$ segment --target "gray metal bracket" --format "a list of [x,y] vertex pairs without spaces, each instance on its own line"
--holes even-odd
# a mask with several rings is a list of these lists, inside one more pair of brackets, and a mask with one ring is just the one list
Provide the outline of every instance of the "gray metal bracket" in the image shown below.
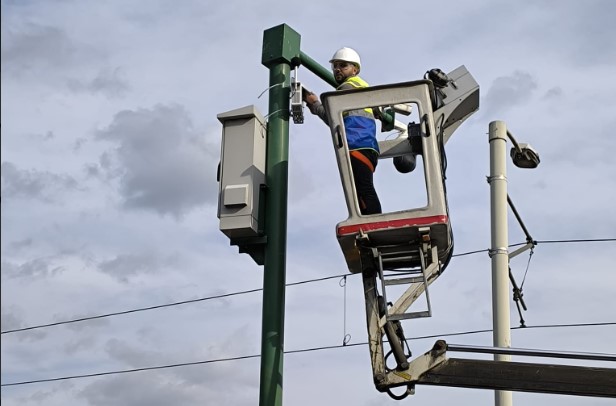
[[[428,287],[436,278],[440,272],[440,265],[438,259],[437,246],[428,247],[428,256],[422,247],[418,248],[421,260],[421,269],[407,272],[413,276],[398,278],[388,278],[383,274],[382,265],[382,258],[379,254],[379,276],[381,281],[383,296],[386,297],[386,286],[405,284],[410,284],[406,290],[393,304],[391,308],[387,309],[386,315],[382,317],[379,322],[379,326],[383,327],[387,321],[410,319],[425,317],[431,317],[431,306]],[[426,296],[427,310],[411,312],[406,311],[425,291]],[[427,263],[426,256],[429,260]]]

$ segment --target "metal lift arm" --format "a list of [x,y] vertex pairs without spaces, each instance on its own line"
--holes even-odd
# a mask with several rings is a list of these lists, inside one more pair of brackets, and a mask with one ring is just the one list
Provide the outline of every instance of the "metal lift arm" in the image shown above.
[[[406,371],[389,371],[381,382],[379,390],[386,391],[395,386],[406,386],[410,388],[417,384],[471,388],[557,394],[594,397],[616,398],[616,369],[610,368],[547,364],[452,358],[446,358],[446,350],[485,353],[495,353],[505,351],[516,353],[514,349],[506,349],[478,347],[477,348],[448,345],[440,339],[430,351],[410,362]],[[517,354],[540,357],[590,359],[605,361],[616,361],[616,357],[590,354],[573,357],[565,353],[530,350],[517,350]]]

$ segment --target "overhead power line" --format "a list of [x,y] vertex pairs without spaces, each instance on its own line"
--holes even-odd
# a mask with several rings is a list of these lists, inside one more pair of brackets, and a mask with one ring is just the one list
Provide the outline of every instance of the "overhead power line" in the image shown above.
[[[18,386],[32,384],[67,380],[114,375],[138,372],[173,368],[216,363],[242,360],[261,357],[257,354],[241,356],[198,361],[129,369],[76,375],[16,382],[0,384],[0,387]],[[616,325],[616,322],[602,322],[600,323],[585,323],[542,325],[521,327],[514,327],[510,330],[522,330],[546,328],[561,328],[565,327],[574,328],[580,327],[603,326]],[[344,348],[348,347],[363,346],[369,344],[366,342],[355,343],[339,345],[315,347],[311,348],[284,351],[285,354],[292,354]],[[466,335],[492,332],[492,329],[475,330],[449,333],[428,335],[406,338],[408,340],[416,340]],[[599,355],[612,356],[613,354],[596,353]]]
[[457,254],[453,254],[452,257],[457,257],[471,255],[484,252],[488,252],[490,250],[486,249],[481,249],[483,250],[478,250],[461,253]]
[[593,242],[612,242],[616,241],[616,238],[603,238],[601,239],[580,239],[558,240],[540,240],[535,242],[538,243],[578,243],[582,242],[586,243]]
[[[114,312],[93,316],[91,316],[56,322],[8,330],[2,331],[1,334],[6,334],[20,332],[37,329],[79,322],[133,313],[175,306],[217,299],[240,295],[262,291],[262,287],[253,289],[229,293],[180,301],[176,302],[139,308],[122,311]],[[308,280],[286,284],[286,286],[293,286],[312,282],[316,282],[331,279],[338,278],[344,275],[335,275],[337,276],[332,276]]]
[[[164,304],[150,306],[122,311],[106,313],[100,315],[90,316],[32,326],[1,331],[0,334],[8,334],[27,331],[80,322],[104,318],[170,307],[194,303],[257,292],[263,290],[262,287],[253,289],[218,295],[186,300]],[[602,242],[616,242],[616,238],[604,238],[602,239],[580,239],[558,240],[542,240],[534,241],[535,244],[548,243],[579,243]],[[285,286],[292,286],[316,282],[348,276],[350,274],[341,274],[320,278],[307,280],[286,284]],[[475,250],[452,255],[452,257],[458,257],[476,254],[489,251],[487,248],[480,250]],[[526,244],[526,242],[509,245],[512,247]]]

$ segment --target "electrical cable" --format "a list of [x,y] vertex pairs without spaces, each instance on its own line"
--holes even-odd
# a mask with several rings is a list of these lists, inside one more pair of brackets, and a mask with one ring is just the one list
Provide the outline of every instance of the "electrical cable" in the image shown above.
[[590,242],[612,242],[616,241],[616,238],[602,238],[600,239],[580,239],[558,240],[543,240],[535,241],[538,243],[569,243]]
[[[20,386],[30,384],[50,382],[74,379],[113,375],[153,370],[168,369],[172,368],[241,360],[255,358],[260,358],[259,354],[250,355],[189,362],[147,367],[129,369],[67,376],[61,377],[6,383],[0,384],[0,387]],[[526,330],[534,328],[562,328],[566,327],[573,328],[579,327],[602,326],[616,325],[616,322],[601,322],[597,323],[580,323],[530,326],[524,328],[518,327],[512,327],[511,330]],[[358,343],[349,343],[341,345],[324,346],[302,349],[284,351],[284,354],[293,354],[351,347],[368,345],[368,342],[360,342]],[[432,338],[437,338],[466,335],[482,333],[492,332],[492,329],[477,330],[440,334],[436,334],[406,338],[411,341]],[[596,353],[600,355],[612,355],[614,354]]]
[[[114,312],[98,315],[79,318],[56,322],[37,325],[21,328],[6,330],[0,332],[2,335],[44,328],[73,323],[115,316],[128,314],[157,309],[161,308],[170,307],[233,296],[257,292],[263,290],[263,288],[250,289],[250,290],[234,292],[225,294],[186,300],[164,304],[132,309],[123,311]],[[576,243],[599,242],[615,242],[616,238],[604,238],[602,239],[585,239],[563,240],[542,240],[536,241],[537,244],[544,243]],[[307,280],[286,284],[287,287],[292,286],[322,281],[330,279],[340,278],[349,274],[340,274],[321,278]],[[452,255],[452,257],[458,257],[476,254],[490,251],[487,249],[481,249]],[[526,242],[509,245],[512,247],[526,244]]]
[[[218,295],[180,301],[176,302],[133,309],[80,318],[44,324],[27,327],[8,330],[3,330],[0,334],[7,334],[55,326],[91,320],[127,314],[151,310],[187,304],[222,298],[262,291],[264,288],[256,288],[248,290],[229,293]],[[309,283],[322,281],[337,278],[344,275],[337,275],[320,278],[285,284],[286,287]]]
[[457,257],[469,255],[485,252],[489,252],[489,249],[483,249],[481,250],[470,251],[468,252],[457,254],[453,254],[452,257]]
[[44,324],[27,327],[8,330],[4,330],[0,334],[6,334],[44,328],[66,324],[91,320],[121,315],[156,309],[192,303],[214,299],[217,299],[237,295],[251,293],[263,290],[262,288],[257,288],[249,290],[206,297],[195,299],[191,299],[172,303],[157,305],[134,309],[108,313],[100,315],[84,317],[75,319]]
[[270,86],[263,91],[257,98],[258,99],[269,90],[277,86],[285,85],[284,84],[284,82],[280,82]]
[[[444,144],[444,128],[445,116],[443,113],[440,117],[440,130],[437,136],[437,140],[441,161],[441,178],[445,202],[447,202],[447,188],[446,181],[447,159]],[[446,268],[452,258],[455,244],[454,235],[452,231],[452,223],[448,204],[445,204],[447,218],[449,219],[448,226],[448,234],[450,235],[451,243],[448,249],[449,250],[442,264],[441,271]]]
[[339,282],[340,287],[342,287],[344,292],[343,297],[343,345],[346,345],[351,339],[351,335],[347,333],[346,325],[347,317],[347,275],[344,275]]
[[534,247],[531,247],[530,250],[525,272],[520,287],[520,293],[522,289],[526,279],[530,264],[532,257],[534,253]]

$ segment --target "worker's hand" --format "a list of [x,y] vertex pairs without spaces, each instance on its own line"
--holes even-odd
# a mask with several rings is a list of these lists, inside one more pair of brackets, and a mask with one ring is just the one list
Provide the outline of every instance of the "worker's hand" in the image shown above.
[[318,97],[315,93],[311,92],[307,92],[303,94],[303,98],[305,102],[309,105],[314,104],[314,103],[319,101]]

